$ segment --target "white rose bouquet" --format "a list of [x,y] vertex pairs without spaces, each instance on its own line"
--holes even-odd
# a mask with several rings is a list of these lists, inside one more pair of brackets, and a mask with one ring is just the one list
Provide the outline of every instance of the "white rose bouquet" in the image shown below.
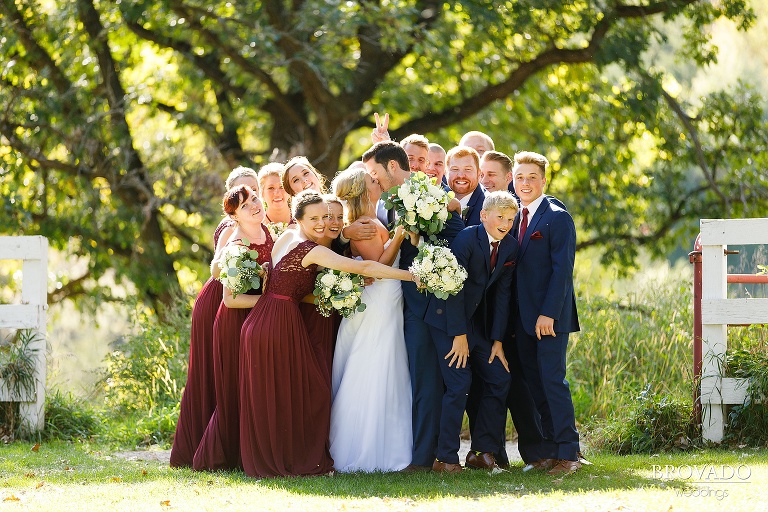
[[270,232],[276,240],[288,227],[290,223],[284,222],[272,222],[268,223],[267,227]]
[[394,187],[383,194],[382,198],[387,209],[394,207],[398,217],[397,224],[402,225],[408,231],[426,233],[431,239],[435,239],[434,235],[442,231],[444,224],[450,217],[447,207],[454,195],[452,191],[447,192],[431,178],[423,172],[416,172],[400,186]]
[[361,298],[364,288],[364,279],[360,275],[332,269],[324,269],[318,273],[315,283],[314,295],[316,296],[315,302],[321,315],[328,317],[336,309],[343,317],[348,318],[358,311],[363,312],[367,306],[362,302]]
[[221,270],[219,278],[223,285],[232,291],[233,297],[246,292],[252,289],[258,289],[261,284],[261,276],[263,272],[262,266],[257,262],[258,252],[249,248],[249,241],[243,237],[242,244],[232,244],[225,246],[218,264]]
[[409,269],[424,285],[423,291],[429,292],[441,299],[447,299],[449,295],[456,295],[462,288],[467,276],[467,271],[459,263],[448,247],[423,243],[418,246],[418,253]]

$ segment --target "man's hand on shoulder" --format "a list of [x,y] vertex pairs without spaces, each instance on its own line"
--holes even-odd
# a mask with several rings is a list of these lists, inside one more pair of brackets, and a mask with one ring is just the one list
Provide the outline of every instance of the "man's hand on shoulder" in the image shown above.
[[365,218],[363,219],[359,219],[342,229],[342,234],[344,238],[348,240],[361,241],[373,239],[377,233],[376,227],[372,219]]

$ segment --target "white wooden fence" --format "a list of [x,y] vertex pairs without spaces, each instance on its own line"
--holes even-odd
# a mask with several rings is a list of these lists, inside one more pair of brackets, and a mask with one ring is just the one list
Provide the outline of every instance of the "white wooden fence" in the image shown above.
[[768,323],[768,298],[727,299],[727,264],[725,250],[728,245],[768,244],[768,218],[750,219],[704,219],[700,220],[702,253],[702,375],[701,382],[702,426],[704,439],[714,442],[721,442],[723,438],[726,406],[744,403],[748,386],[747,379],[722,377],[723,365],[727,348],[727,325]]
[[20,402],[20,413],[22,425],[30,431],[41,431],[44,426],[44,413],[46,370],[46,332],[48,240],[41,236],[24,236],[18,237],[0,236],[0,260],[22,260],[22,291],[20,304],[0,304],[0,328],[11,329],[34,329],[40,334],[30,349],[36,349],[36,362],[35,389],[33,393],[21,396],[14,396],[0,379],[0,401],[11,402]]

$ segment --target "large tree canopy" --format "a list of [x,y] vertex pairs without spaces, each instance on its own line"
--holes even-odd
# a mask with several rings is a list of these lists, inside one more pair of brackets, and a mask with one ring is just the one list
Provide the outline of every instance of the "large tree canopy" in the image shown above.
[[714,62],[717,50],[709,44],[707,27],[718,18],[729,18],[746,30],[755,20],[746,0],[697,1],[693,0],[534,0],[437,2],[416,0],[376,1],[281,1],[122,0],[114,3],[91,0],[0,0],[0,188],[2,192],[2,234],[44,234],[56,248],[85,259],[87,269],[62,278],[52,300],[96,291],[99,277],[111,269],[134,284],[151,306],[170,302],[182,283],[211,256],[210,234],[222,188],[221,177],[236,165],[259,165],[271,159],[305,153],[328,177],[365,149],[374,111],[393,114],[391,134],[396,139],[418,131],[449,147],[469,128],[488,132],[503,152],[529,148],[547,154],[552,162],[549,190],[567,201],[580,229],[579,247],[601,247],[606,260],[631,265],[642,243],[660,253],[695,229],[694,218],[762,215],[768,210],[765,154],[768,132],[761,97],[746,85],[705,98],[689,98],[669,86],[683,81],[653,55],[666,46],[692,67]]

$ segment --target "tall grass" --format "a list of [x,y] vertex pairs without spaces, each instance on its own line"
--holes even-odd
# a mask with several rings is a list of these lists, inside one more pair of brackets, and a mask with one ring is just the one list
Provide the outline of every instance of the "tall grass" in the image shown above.
[[663,282],[650,283],[618,300],[610,300],[600,297],[583,300],[578,304],[581,332],[572,337],[568,352],[568,378],[571,385],[577,417],[583,420],[609,418],[625,411],[649,384],[654,392],[680,398],[690,398],[693,392],[692,375],[692,310],[691,283],[678,276]]

